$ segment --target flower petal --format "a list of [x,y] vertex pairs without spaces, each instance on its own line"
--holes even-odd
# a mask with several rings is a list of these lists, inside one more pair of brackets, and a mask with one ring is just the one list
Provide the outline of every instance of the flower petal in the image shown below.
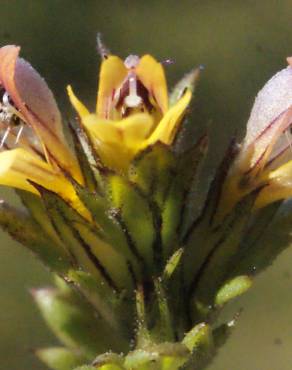
[[122,170],[126,169],[130,161],[143,144],[152,129],[153,123],[153,118],[148,114],[144,113],[140,113],[131,116],[120,121],[115,121],[103,120],[94,114],[89,115],[83,118],[82,122],[92,137],[97,151],[104,163],[111,168],[119,169],[119,165]]
[[108,114],[110,106],[114,91],[120,86],[127,75],[128,71],[123,62],[120,58],[116,56],[111,55],[103,61],[101,66],[99,80],[99,86],[97,100],[97,109],[96,107],[97,115],[101,118],[108,118]]
[[18,148],[19,149],[8,150],[0,153],[0,185],[8,186],[25,190],[37,194],[39,194],[35,187],[31,185],[28,181],[29,180],[38,184],[60,195],[71,204],[79,212],[86,217],[88,213],[78,198],[72,185],[62,174],[55,171],[51,165],[41,160],[35,155],[24,149]]
[[263,168],[268,162],[270,163],[279,156],[280,153],[284,151],[290,145],[289,140],[285,135],[285,131],[289,128],[292,122],[292,105],[278,117],[257,137],[255,141],[248,146],[243,146],[242,151],[243,156],[246,156],[246,153],[251,153],[249,164],[249,168],[255,168],[256,172]]
[[288,67],[280,71],[269,80],[258,94],[255,101],[247,125],[247,130],[244,142],[244,148],[250,144],[261,134],[284,112],[292,105],[292,67],[288,66]]
[[73,107],[74,107],[81,119],[86,116],[90,114],[90,113],[86,107],[76,96],[73,91],[72,87],[69,84],[67,87],[67,92],[71,103]]
[[28,179],[58,193],[66,193],[68,189],[68,182],[65,178],[58,176],[49,164],[41,160],[33,154],[22,148],[8,150],[0,153],[0,184],[15,187],[35,193],[37,193],[36,189],[27,181]]
[[150,145],[158,141],[160,141],[166,144],[171,144],[173,140],[181,122],[185,112],[190,102],[192,95],[191,90],[188,89],[178,102],[174,106],[170,108],[160,122],[147,141],[147,145]]
[[139,64],[136,68],[136,73],[139,79],[142,83],[147,89],[154,97],[163,114],[167,112],[168,106],[168,98],[167,85],[164,70],[161,64],[156,61],[152,56],[148,55],[144,55],[140,60]]
[[45,82],[37,72],[32,68],[30,64],[23,60],[18,58],[20,48],[15,46],[6,46],[0,49],[0,81],[10,96],[16,106],[20,111],[28,124],[32,127],[44,146],[47,157],[69,171],[77,180],[81,181],[81,174],[77,162],[68,148],[65,142],[62,127],[61,116],[55,100],[52,93]]
[[268,185],[262,189],[256,202],[256,208],[261,208],[275,201],[290,198],[292,195],[292,161],[289,161],[275,170],[270,172],[267,179]]
[[151,130],[153,122],[152,118],[149,114],[145,113],[138,113],[119,121],[104,120],[99,118],[96,114],[91,114],[85,117],[82,121],[85,126],[92,135],[97,139],[105,142],[112,143],[118,143],[122,141],[126,144],[129,143],[137,146],[142,141],[146,138]]

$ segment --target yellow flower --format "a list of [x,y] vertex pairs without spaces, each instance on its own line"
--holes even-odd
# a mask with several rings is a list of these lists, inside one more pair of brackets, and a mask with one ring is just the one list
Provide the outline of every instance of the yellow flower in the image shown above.
[[[255,204],[255,208],[260,208],[278,200],[286,199],[292,196],[292,139],[290,129],[292,122],[292,67],[290,66],[280,71],[269,80],[258,94],[253,107],[247,126],[246,135],[243,142],[240,147],[238,155],[229,172],[227,179],[223,188],[220,211],[225,214],[245,195],[257,188],[263,187],[259,194]],[[287,61],[292,61],[289,57]]]
[[80,212],[87,216],[87,211],[77,197],[72,185],[64,173],[68,174],[81,184],[83,180],[78,162],[66,144],[62,128],[61,116],[53,95],[44,81],[29,63],[18,57],[20,47],[12,46],[5,46],[0,49],[0,100],[0,126],[2,134],[2,139],[0,157],[0,184],[22,189],[33,193],[38,194],[37,188],[32,185],[35,183],[58,194]]
[[169,108],[166,79],[162,65],[149,55],[145,55],[140,58],[134,55],[130,55],[123,62],[118,56],[108,55],[101,64],[99,87],[97,97],[96,113],[91,113],[73,93],[72,88],[68,86],[69,97],[80,118],[82,123],[90,136],[97,152],[105,166],[125,173],[132,158],[140,151],[158,141],[170,145],[173,141],[192,95],[191,90],[187,88],[175,104]]

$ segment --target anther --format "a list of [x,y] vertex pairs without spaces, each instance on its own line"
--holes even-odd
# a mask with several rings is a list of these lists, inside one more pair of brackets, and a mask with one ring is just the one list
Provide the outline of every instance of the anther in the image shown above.
[[140,60],[139,56],[135,55],[130,55],[124,60],[124,64],[127,69],[132,69],[138,66],[138,65],[140,61]]

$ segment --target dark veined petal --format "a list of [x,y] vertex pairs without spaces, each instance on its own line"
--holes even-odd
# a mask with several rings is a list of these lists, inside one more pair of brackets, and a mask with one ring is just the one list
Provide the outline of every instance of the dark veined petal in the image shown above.
[[80,170],[76,161],[65,142],[62,127],[61,116],[57,105],[52,93],[44,80],[32,67],[29,63],[18,57],[20,48],[12,45],[8,45],[0,49],[0,81],[3,86],[11,98],[16,107],[21,113],[26,120],[27,124],[31,126],[43,145],[47,158],[51,163],[56,162],[62,167],[69,171],[77,180],[81,181],[81,177]]

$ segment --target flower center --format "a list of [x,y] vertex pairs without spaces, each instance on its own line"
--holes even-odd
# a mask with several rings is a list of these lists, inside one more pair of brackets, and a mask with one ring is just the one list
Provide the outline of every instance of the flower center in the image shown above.
[[125,59],[124,64],[128,70],[128,73],[126,77],[119,88],[114,92],[113,101],[113,108],[119,112],[122,118],[124,118],[134,113],[143,112],[148,111],[146,112],[151,113],[155,107],[151,100],[149,91],[147,89],[137,77],[135,69],[138,65],[140,61],[139,57],[135,55],[130,55]]

